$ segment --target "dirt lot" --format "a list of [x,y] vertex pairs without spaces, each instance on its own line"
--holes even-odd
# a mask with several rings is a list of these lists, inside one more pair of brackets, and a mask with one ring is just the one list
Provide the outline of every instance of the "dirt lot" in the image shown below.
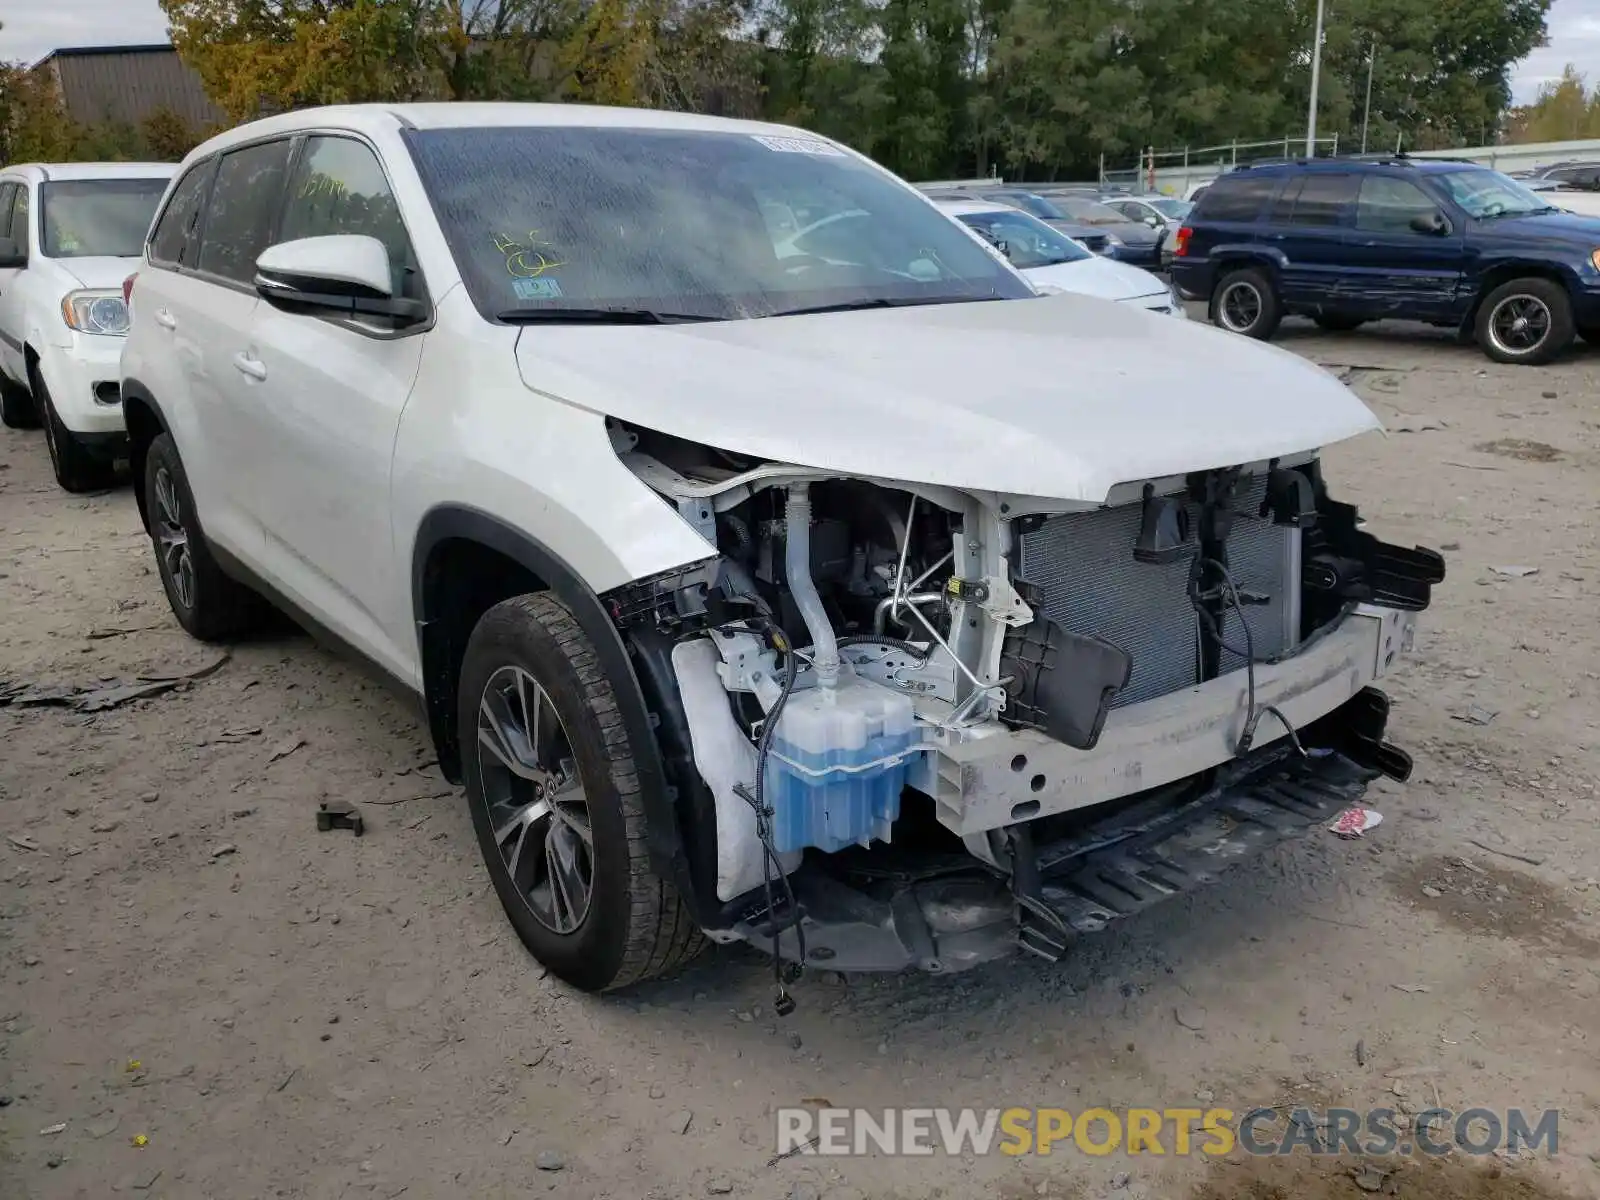
[[[236,648],[219,670],[185,688],[92,714],[61,708],[0,708],[0,1197],[345,1197],[798,1198],[1051,1197],[1223,1200],[1360,1196],[1349,1163],[1091,1157],[794,1159],[771,1166],[774,1107],[823,1098],[840,1105],[1320,1105],[1561,1109],[1559,1155],[1404,1165],[1379,1186],[1401,1196],[1532,1200],[1600,1195],[1600,657],[1599,653],[1600,350],[1537,371],[1494,367],[1473,351],[1406,330],[1333,338],[1287,329],[1282,344],[1347,373],[1392,429],[1329,452],[1329,472],[1387,538],[1444,547],[1451,566],[1412,663],[1394,684],[1393,737],[1418,757],[1413,781],[1374,792],[1385,822],[1360,842],[1320,834],[1087,943],[1061,967],[1018,960],[954,978],[803,979],[792,1018],[773,1016],[766,964],[752,952],[716,950],[684,975],[612,1000],[586,998],[545,977],[510,934],[481,869],[463,803],[437,776],[410,710],[379,685],[296,634]],[[128,491],[72,499],[51,483],[39,434],[0,436],[0,681],[81,685],[197,671],[217,659],[172,622]],[[361,804],[368,836],[315,832],[313,811],[325,797]]]

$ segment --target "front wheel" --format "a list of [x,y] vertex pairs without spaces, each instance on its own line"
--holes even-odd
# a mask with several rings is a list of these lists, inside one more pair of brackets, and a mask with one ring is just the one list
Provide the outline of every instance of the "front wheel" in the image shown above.
[[532,954],[563,980],[587,991],[610,991],[660,975],[688,960],[703,946],[703,935],[672,884],[654,874],[647,850],[646,820],[636,756],[654,749],[631,744],[615,693],[591,641],[565,605],[547,593],[517,596],[495,605],[479,620],[465,648],[458,689],[458,735],[472,820],[492,883],[515,931]]
[[59,486],[69,493],[84,493],[110,488],[116,483],[115,465],[111,462],[97,457],[64,425],[56,411],[48,389],[39,371],[35,369],[31,374],[33,395],[44,433],[53,472]]
[[1232,332],[1260,340],[1270,339],[1282,319],[1281,304],[1272,280],[1260,269],[1250,268],[1235,271],[1223,277],[1213,293],[1210,308],[1210,316],[1213,323]]
[[1542,277],[1527,277],[1507,282],[1490,292],[1479,307],[1474,330],[1477,342],[1488,357],[1498,362],[1519,365],[1538,365],[1548,362],[1570,346],[1576,332],[1570,297],[1562,284]]

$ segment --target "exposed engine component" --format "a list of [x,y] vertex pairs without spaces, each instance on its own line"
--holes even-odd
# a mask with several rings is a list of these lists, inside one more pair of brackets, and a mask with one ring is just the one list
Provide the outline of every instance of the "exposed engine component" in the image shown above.
[[[1362,531],[1354,509],[1329,499],[1314,454],[1121,486],[1105,505],[1049,504],[1009,512],[1016,498],[851,478],[752,459],[645,430],[613,429],[621,458],[709,543],[707,559],[609,592],[605,599],[619,628],[649,628],[669,653],[694,769],[693,796],[678,801],[699,837],[698,869],[718,908],[708,933],[768,945],[776,961],[945,971],[998,955],[1001,940],[1055,959],[1071,938],[1204,877],[1209,845],[1254,846],[1323,818],[1379,771],[1403,778],[1409,761],[1383,739],[1382,693],[1354,690],[1383,674],[1444,570],[1439,555],[1387,545]],[[1228,833],[1228,815],[1260,825]],[[1153,866],[1136,847],[1163,847]]]

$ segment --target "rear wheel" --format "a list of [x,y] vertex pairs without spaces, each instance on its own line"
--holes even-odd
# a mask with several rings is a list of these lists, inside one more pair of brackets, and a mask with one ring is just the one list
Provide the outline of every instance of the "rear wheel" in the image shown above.
[[1536,365],[1548,362],[1570,346],[1576,331],[1570,298],[1562,284],[1540,277],[1528,277],[1510,281],[1491,291],[1479,307],[1475,325],[1476,340],[1487,356],[1498,362],[1521,365]]
[[157,558],[158,571],[175,617],[187,632],[205,642],[223,641],[244,634],[259,624],[267,608],[257,594],[224,573],[211,553],[199,523],[192,494],[172,436],[163,432],[151,443],[145,459],[144,485],[150,534]]
[[1281,304],[1271,279],[1259,269],[1249,268],[1232,272],[1221,279],[1213,293],[1210,308],[1211,321],[1220,327],[1241,335],[1263,340],[1269,339],[1280,323],[1282,314]]
[[0,374],[0,423],[7,427],[17,429],[33,428],[39,424],[38,411],[33,399],[25,388]]
[[592,643],[565,605],[544,593],[518,596],[495,605],[483,616],[468,640],[458,684],[459,735],[470,811],[489,875],[514,930],[533,955],[564,980],[591,992],[625,987],[673,969],[700,951],[704,937],[673,886],[653,873],[647,848],[646,820],[635,756],[646,749],[631,745],[616,697]]
[[1325,331],[1334,332],[1347,332],[1355,330],[1365,323],[1364,319],[1341,314],[1321,314],[1314,318],[1316,324]]
[[115,463],[93,455],[60,420],[41,374],[35,367],[30,373],[33,395],[44,431],[54,475],[60,487],[71,493],[81,493],[107,489],[116,483]]

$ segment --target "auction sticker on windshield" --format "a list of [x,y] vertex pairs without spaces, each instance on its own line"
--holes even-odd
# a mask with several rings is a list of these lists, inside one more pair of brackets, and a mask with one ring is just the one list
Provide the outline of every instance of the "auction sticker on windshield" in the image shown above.
[[562,294],[559,284],[554,278],[542,277],[538,278],[515,278],[512,283],[513,290],[518,298],[526,300],[559,298]]
[[755,140],[769,149],[780,152],[840,157],[846,156],[843,151],[825,142],[813,139],[793,137],[761,135],[752,135]]

